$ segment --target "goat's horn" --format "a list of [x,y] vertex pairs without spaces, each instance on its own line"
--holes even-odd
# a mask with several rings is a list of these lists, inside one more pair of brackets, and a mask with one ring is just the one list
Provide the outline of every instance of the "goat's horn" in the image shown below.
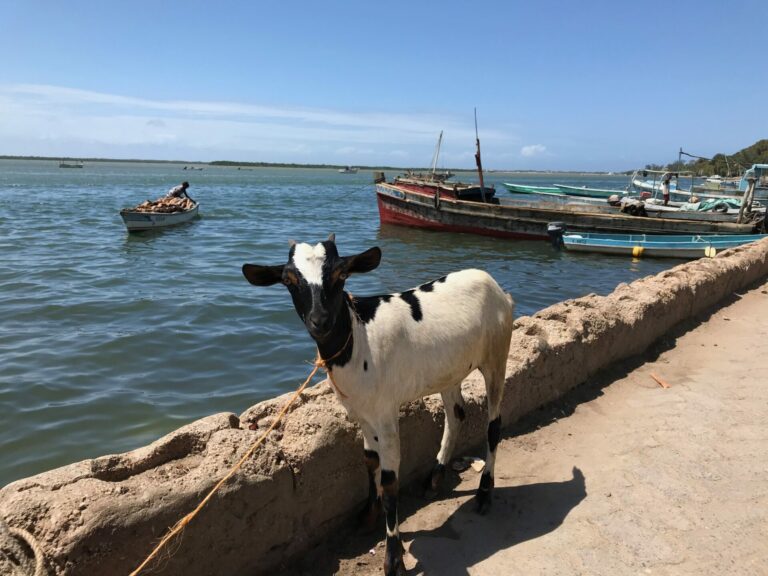
[[329,241],[334,242],[335,242],[335,233],[330,233],[328,239]]
[[289,239],[288,243],[290,248],[294,247],[297,243],[295,240],[291,239]]

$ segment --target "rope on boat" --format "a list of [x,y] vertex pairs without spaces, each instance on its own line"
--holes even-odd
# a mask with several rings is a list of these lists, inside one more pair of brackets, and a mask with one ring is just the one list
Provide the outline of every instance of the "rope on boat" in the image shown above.
[[[330,358],[322,359],[318,351],[317,358],[314,363],[314,367],[310,374],[280,411],[270,426],[250,447],[242,457],[230,470],[208,493],[193,511],[181,518],[165,535],[146,558],[129,576],[138,576],[168,543],[184,529],[227,481],[237,472],[263,442],[271,431],[275,429],[294,402],[309,383],[319,369],[326,370],[329,380],[336,391],[344,397],[333,381],[330,370],[327,366],[327,363],[339,356],[346,348],[351,338],[351,333],[350,337],[342,348]],[[34,576],[39,576],[36,572]],[[23,574],[19,576],[27,576]]]
[[[0,568],[10,565],[10,572],[7,576],[48,576],[44,561],[45,557],[44,552],[35,537],[29,532],[25,530],[8,526],[4,519],[0,516]],[[30,560],[28,551],[23,544],[32,552],[33,556]]]

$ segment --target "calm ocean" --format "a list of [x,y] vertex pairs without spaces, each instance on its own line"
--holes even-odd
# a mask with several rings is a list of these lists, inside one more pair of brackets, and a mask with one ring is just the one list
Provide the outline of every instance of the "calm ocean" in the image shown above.
[[[558,301],[594,292],[605,295],[617,285],[679,263],[557,253],[544,241],[505,241],[467,235],[452,235],[379,225],[371,172],[339,175],[335,170],[207,168],[190,172],[175,164],[87,163],[83,169],[60,169],[55,161],[0,161],[0,443],[1,449],[0,484],[85,458],[128,450],[145,444],[194,419],[222,411],[239,413],[258,401],[293,389],[307,376],[315,350],[283,287],[254,288],[240,275],[242,263],[285,263],[289,239],[318,243],[334,231],[342,255],[377,245],[383,249],[383,262],[377,271],[350,279],[348,290],[361,295],[403,290],[464,267],[486,268],[516,298],[518,314],[527,315]],[[158,233],[127,234],[117,211],[158,196],[183,180],[190,180],[190,195],[200,202],[200,220]],[[623,188],[626,177],[555,177],[558,183]],[[507,195],[501,181],[548,185],[553,177],[488,174],[486,182],[496,183],[499,197]]]

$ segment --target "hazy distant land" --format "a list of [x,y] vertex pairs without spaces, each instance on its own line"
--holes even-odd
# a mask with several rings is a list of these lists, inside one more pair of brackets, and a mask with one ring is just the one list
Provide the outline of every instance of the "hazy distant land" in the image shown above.
[[[241,162],[222,160],[209,162],[178,160],[133,159],[70,157],[23,156],[9,155],[0,155],[0,160],[25,160],[67,162],[100,162],[133,163],[176,164],[191,166],[208,166],[254,168],[292,168],[315,169],[340,169],[349,165],[286,163],[258,162]],[[484,169],[487,173],[512,174],[613,174],[619,175],[632,172],[561,170],[505,169]],[[408,170],[425,171],[431,169],[427,167],[370,166],[362,165],[354,165],[358,170],[381,171],[404,171]],[[474,173],[476,169],[464,168],[448,168],[440,167],[441,172],[447,170],[457,173]]]

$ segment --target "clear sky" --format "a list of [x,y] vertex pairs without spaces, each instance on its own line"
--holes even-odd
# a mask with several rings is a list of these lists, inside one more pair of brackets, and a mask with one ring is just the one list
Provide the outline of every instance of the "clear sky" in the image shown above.
[[766,41],[768,0],[564,1],[363,1],[106,1],[0,0],[0,154],[194,160],[219,160],[409,166],[429,166],[439,132],[444,131],[440,167],[472,167],[474,150],[473,109],[477,110],[484,165],[488,169],[622,170],[675,160],[679,148],[699,156],[734,152],[768,136]]

